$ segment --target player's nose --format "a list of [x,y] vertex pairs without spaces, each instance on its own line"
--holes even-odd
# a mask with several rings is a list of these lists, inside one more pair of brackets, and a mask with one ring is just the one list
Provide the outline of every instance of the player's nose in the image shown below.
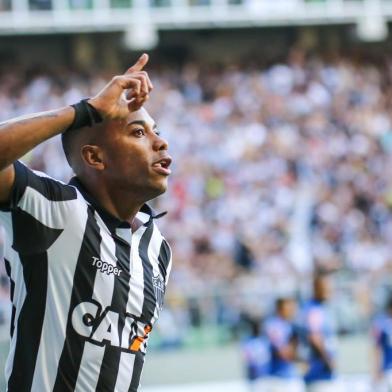
[[153,145],[153,149],[156,151],[168,150],[169,145],[167,140],[156,134],[154,138]]

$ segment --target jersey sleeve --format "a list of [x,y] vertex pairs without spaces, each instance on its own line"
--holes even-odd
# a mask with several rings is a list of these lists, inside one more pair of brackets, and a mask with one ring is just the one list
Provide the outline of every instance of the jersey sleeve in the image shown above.
[[15,172],[15,178],[14,183],[11,190],[10,200],[8,202],[0,203],[0,211],[9,211],[15,209],[25,190],[27,185],[27,175],[28,171],[27,167],[17,160],[13,165]]
[[39,198],[49,206],[49,202],[62,202],[72,200],[77,198],[77,194],[74,188],[52,178],[43,173],[36,171],[30,169],[20,161],[14,162],[15,178],[11,193],[10,200],[6,203],[0,204],[0,209],[3,211],[10,211],[19,208],[30,210],[25,212],[34,213],[34,208],[39,202]]
[[77,192],[75,188],[53,179],[43,173],[37,172],[30,169],[22,163],[18,161],[14,163],[15,173],[15,179],[11,193],[10,200],[6,203],[0,206],[1,211],[9,213],[11,225],[9,225],[8,230],[13,239],[13,248],[17,251],[23,253],[36,253],[47,249],[61,233],[67,223],[67,219],[71,212],[73,205],[73,201],[77,199]]
[[160,265],[162,269],[163,274],[165,283],[165,286],[167,286],[172,266],[172,252],[170,247],[166,239],[163,239],[161,246],[159,259]]

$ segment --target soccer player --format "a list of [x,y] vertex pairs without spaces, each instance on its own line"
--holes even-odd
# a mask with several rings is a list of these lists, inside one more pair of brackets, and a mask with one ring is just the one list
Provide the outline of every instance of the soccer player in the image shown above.
[[340,384],[336,379],[336,367],[335,363],[336,351],[336,330],[334,320],[328,307],[328,301],[331,296],[331,280],[328,274],[322,273],[315,276],[313,283],[313,298],[304,306],[302,314],[302,327],[305,339],[309,349],[309,355],[307,359],[308,369],[305,375],[305,382],[309,392],[328,392],[332,391],[336,392],[341,390]]
[[[125,74],[114,77],[97,95],[72,106],[11,120],[0,125],[0,219],[6,230],[5,256],[7,271],[11,281],[12,317],[10,350],[6,366],[7,391],[12,392],[137,391],[149,334],[159,315],[171,266],[171,250],[155,224],[157,216],[145,202],[166,191],[171,162],[166,141],[160,136],[154,121],[142,107],[148,98],[153,86],[144,68],[149,59],[145,53]],[[17,160],[40,143],[61,133],[64,150],[75,176],[68,185],[26,167]]]
[[392,295],[387,302],[385,311],[377,317],[373,325],[373,332],[375,351],[375,390],[378,392],[392,392]]
[[296,315],[297,306],[294,300],[290,298],[279,298],[276,302],[275,314],[268,319],[267,318],[265,330],[271,347],[270,384],[270,391],[278,392],[282,391],[291,392],[300,392],[304,391],[304,387],[302,379],[296,367],[295,362],[297,358],[298,334],[298,330],[294,323],[294,319]]
[[269,374],[271,356],[270,355],[270,348],[268,340],[263,332],[262,323],[258,320],[250,320],[250,333],[248,337],[246,337],[242,343],[242,352],[245,366],[246,376],[249,386],[250,391],[255,392],[266,392],[268,387],[267,379]]

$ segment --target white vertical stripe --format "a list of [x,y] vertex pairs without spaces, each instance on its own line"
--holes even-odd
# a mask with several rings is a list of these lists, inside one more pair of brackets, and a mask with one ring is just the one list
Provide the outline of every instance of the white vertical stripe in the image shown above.
[[122,352],[120,358],[119,369],[116,383],[114,391],[118,392],[128,392],[132,379],[135,356],[134,354],[127,352]]
[[4,244],[5,246],[5,256],[10,263],[11,271],[11,279],[15,282],[13,304],[15,306],[16,310],[14,322],[15,322],[15,327],[13,337],[10,343],[10,347],[5,368],[5,376],[7,384],[11,374],[13,366],[16,345],[17,333],[17,322],[27,293],[24,281],[23,270],[18,253],[12,248],[13,239],[12,220],[12,216],[10,212],[0,212],[0,220],[7,234]]
[[66,335],[67,320],[71,298],[75,270],[83,240],[87,219],[87,204],[82,200],[75,200],[68,203],[72,203],[72,215],[67,220],[67,225],[61,235],[58,239],[47,252],[48,260],[48,279],[46,305],[41,337],[41,342],[38,353],[32,386],[32,391],[48,391],[53,389],[57,372],[58,363],[61,355]]
[[[80,392],[84,392],[95,391],[98,380],[106,345],[99,346],[86,342],[83,352],[76,384],[75,391]],[[102,312],[107,307],[111,305],[113,294],[115,279],[114,273],[108,274],[97,269],[95,278],[92,298],[98,302],[102,307]],[[95,217],[97,221],[101,237],[100,255],[95,255],[102,261],[110,264],[115,267],[117,262],[116,255],[116,245],[108,229],[99,215],[95,211]],[[85,262],[94,262],[89,260]]]
[[168,263],[166,275],[165,284],[167,286],[171,271],[173,262],[172,257],[172,252],[170,248],[170,258]]
[[[115,275],[112,273],[108,274],[97,269],[94,283],[93,298],[95,300],[102,305],[103,309],[111,305],[115,280]],[[95,211],[95,217],[99,226],[101,238],[100,255],[96,255],[100,260],[116,267],[117,263],[116,252],[116,245],[110,233],[99,215]]]
[[11,264],[11,279],[15,282],[14,295],[13,303],[16,308],[15,319],[14,318],[15,327],[12,339],[11,338],[10,348],[5,368],[5,375],[7,383],[11,374],[13,366],[15,352],[17,339],[18,327],[18,322],[19,316],[25,300],[27,294],[26,287],[24,282],[22,265],[19,256],[16,252],[12,250],[9,254],[13,253],[14,255],[12,262],[9,260]]
[[[158,256],[159,258],[160,249],[162,242],[162,236],[159,231],[159,230],[155,224],[153,226],[153,231],[150,243],[148,248],[148,252],[149,260],[152,266],[153,270],[153,277],[160,276],[159,265]],[[155,308],[153,320],[150,322],[154,323],[158,319],[159,315],[159,308],[158,303]]]
[[97,384],[101,366],[103,359],[105,351],[105,346],[98,346],[90,342],[86,342],[84,346],[83,354],[81,362],[80,369],[78,376],[77,381],[74,392],[95,392]]
[[162,239],[164,241],[165,241],[169,249],[169,260],[167,265],[166,272],[165,285],[167,286],[171,271],[172,267],[172,250],[169,244],[163,236]]
[[5,230],[7,235],[6,240],[9,239],[9,241],[12,245],[13,239],[12,218],[12,216],[11,212],[6,212],[0,211],[0,222]]
[[159,272],[158,264],[159,264],[158,258],[160,253],[161,244],[163,239],[161,234],[154,222],[153,227],[153,231],[150,243],[148,249],[148,255],[151,263],[152,263],[154,270],[154,275],[158,274]]
[[143,266],[142,261],[139,254],[139,247],[140,241],[146,229],[146,226],[142,226],[134,232],[132,236],[130,268],[130,278],[129,287],[130,287],[127,305],[127,312],[137,317],[141,315],[143,307],[144,295],[144,277]]
[[117,236],[118,236],[124,240],[131,246],[131,241],[132,233],[130,228],[117,228],[116,231]]

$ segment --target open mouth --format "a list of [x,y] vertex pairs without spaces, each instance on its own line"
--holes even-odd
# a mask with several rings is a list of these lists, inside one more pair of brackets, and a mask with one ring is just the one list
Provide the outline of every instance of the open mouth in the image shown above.
[[169,157],[165,157],[167,158],[163,158],[158,161],[157,161],[152,165],[155,171],[163,175],[170,175],[171,173],[171,169],[170,171],[169,166],[171,165],[172,159]]

